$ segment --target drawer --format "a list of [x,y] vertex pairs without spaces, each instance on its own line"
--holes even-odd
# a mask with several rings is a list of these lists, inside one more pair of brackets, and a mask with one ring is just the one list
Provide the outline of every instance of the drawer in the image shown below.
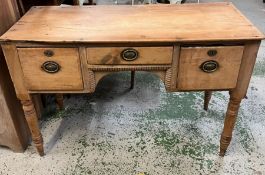
[[94,47],[92,48],[87,48],[87,58],[88,64],[93,64],[98,65],[96,64],[106,65],[125,64],[123,65],[134,64],[148,64],[150,65],[155,64],[153,65],[160,64],[171,64],[172,60],[172,57],[173,47],[135,47],[131,48],[125,47]]
[[181,48],[179,64],[178,79],[177,89],[181,90],[195,90],[218,89],[226,89],[235,88],[237,81],[239,71],[244,48],[243,46],[222,46],[218,47],[183,47]]
[[79,54],[77,48],[18,48],[18,53],[25,81],[28,89],[31,90],[83,90],[83,84],[80,66]]

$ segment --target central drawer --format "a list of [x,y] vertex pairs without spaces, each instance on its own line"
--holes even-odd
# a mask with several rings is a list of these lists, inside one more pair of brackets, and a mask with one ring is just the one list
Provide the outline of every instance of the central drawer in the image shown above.
[[18,48],[18,53],[26,85],[29,90],[83,90],[83,83],[80,65],[79,53],[77,48]]
[[172,60],[173,47],[92,47],[86,49],[87,53],[87,60],[88,64],[97,65],[117,65],[115,64],[122,65],[128,65],[132,64],[137,65],[146,64],[150,65],[167,64],[171,64]]

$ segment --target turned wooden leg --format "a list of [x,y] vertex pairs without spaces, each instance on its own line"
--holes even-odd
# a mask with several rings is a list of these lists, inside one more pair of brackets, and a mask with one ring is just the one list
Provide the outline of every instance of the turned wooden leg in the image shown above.
[[208,109],[209,102],[211,98],[212,94],[212,91],[205,91],[204,100],[204,110],[207,111]]
[[58,93],[56,94],[55,95],[56,99],[57,109],[62,110],[64,106],[63,99],[63,94]]
[[241,63],[241,67],[239,73],[236,87],[232,90],[230,92],[230,99],[227,110],[224,124],[224,128],[221,136],[220,143],[220,156],[224,156],[228,146],[229,145],[232,138],[232,133],[236,120],[236,119],[240,105],[241,100],[246,96],[248,87],[253,69],[260,44],[260,42],[251,42],[253,43],[246,44],[244,47],[244,52]]
[[228,147],[230,143],[231,142],[233,129],[235,124],[238,112],[240,105],[241,99],[237,99],[232,97],[230,97],[230,102],[229,100],[228,108],[226,114],[223,131],[221,136],[220,143],[220,151],[219,155],[223,157],[225,154]]
[[33,100],[21,100],[21,101],[25,116],[27,122],[31,133],[33,143],[34,143],[40,156],[43,156],[44,154],[43,143],[43,139],[39,128],[37,115],[36,112],[34,105],[32,101]]
[[135,76],[135,71],[131,71],[131,84],[130,89],[133,89],[134,88]]

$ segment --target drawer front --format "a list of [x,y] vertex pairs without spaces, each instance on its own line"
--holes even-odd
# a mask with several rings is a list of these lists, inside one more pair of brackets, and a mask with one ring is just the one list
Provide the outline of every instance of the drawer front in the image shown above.
[[171,64],[172,60],[172,57],[173,47],[131,47],[133,48],[127,47],[97,47],[95,48],[87,48],[87,58],[88,64],[103,65],[110,65],[121,64],[125,65],[132,64],[148,64],[152,65],[163,64]]
[[24,74],[24,78],[27,86],[29,90],[83,90],[83,84],[80,66],[79,54],[77,48],[18,48],[19,59],[20,59],[22,70]]
[[190,90],[223,89],[227,89],[234,88],[236,85],[239,71],[244,48],[243,46],[221,46],[219,47],[182,47],[181,50],[179,64],[178,81],[177,88],[180,90]]

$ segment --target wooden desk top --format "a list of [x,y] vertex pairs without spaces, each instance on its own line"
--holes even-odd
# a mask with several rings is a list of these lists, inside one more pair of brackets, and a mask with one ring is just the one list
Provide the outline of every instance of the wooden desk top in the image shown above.
[[118,42],[122,43],[133,42],[182,42],[215,41],[253,40],[264,39],[264,35],[255,28],[231,3],[204,3],[202,4],[166,5],[140,5],[130,6],[126,5],[114,6],[58,7],[34,7],[5,34],[0,39],[1,41],[37,42],[60,43],[114,43]]

